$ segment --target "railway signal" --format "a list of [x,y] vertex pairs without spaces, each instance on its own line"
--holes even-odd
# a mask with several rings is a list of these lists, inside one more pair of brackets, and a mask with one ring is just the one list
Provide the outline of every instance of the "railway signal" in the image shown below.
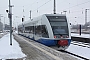
[[24,20],[24,18],[22,18],[22,23]]

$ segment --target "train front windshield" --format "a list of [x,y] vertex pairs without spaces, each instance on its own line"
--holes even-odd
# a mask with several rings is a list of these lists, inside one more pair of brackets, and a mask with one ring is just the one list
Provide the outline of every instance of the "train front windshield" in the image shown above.
[[68,30],[68,26],[66,16],[47,16],[48,19],[51,25],[54,36],[59,38],[62,37],[68,37],[69,36],[68,32],[69,34]]

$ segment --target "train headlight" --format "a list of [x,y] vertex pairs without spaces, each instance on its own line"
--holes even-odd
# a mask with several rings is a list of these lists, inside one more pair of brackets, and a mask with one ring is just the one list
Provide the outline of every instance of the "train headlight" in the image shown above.
[[57,38],[55,35],[54,38]]
[[69,36],[66,36],[66,38],[69,38]]
[[60,36],[60,38],[63,38],[63,36]]

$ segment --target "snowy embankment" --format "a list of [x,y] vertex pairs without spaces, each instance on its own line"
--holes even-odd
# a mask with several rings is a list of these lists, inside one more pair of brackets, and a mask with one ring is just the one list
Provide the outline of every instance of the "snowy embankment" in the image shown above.
[[13,42],[11,47],[10,42],[10,36],[9,38],[10,34],[8,34],[4,36],[0,39],[0,59],[14,59],[23,58],[27,56],[24,54],[23,53],[21,50],[21,47],[20,49],[18,42],[17,44],[16,39],[15,41],[12,35],[12,42]]
[[[80,46],[71,44],[67,50],[68,51],[72,53],[76,54],[83,57],[90,59],[90,48]],[[80,60],[82,60],[81,58]]]

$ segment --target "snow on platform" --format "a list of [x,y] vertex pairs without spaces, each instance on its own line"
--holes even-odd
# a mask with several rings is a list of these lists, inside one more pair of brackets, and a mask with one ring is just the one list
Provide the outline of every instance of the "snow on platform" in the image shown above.
[[75,33],[71,33],[71,36],[74,37],[79,37],[86,38],[90,38],[90,34],[80,34],[82,35]]
[[[76,45],[71,44],[67,50],[68,51],[81,56],[86,58],[90,59],[90,48],[84,47],[83,47]],[[81,60],[81,59],[80,58],[80,60]]]
[[12,40],[13,42],[11,47],[10,42],[10,37],[9,39],[10,34],[8,34],[4,36],[0,39],[0,59],[13,59],[24,58],[26,55],[22,53],[21,48],[20,48],[18,43],[13,39],[13,35],[12,38]]

